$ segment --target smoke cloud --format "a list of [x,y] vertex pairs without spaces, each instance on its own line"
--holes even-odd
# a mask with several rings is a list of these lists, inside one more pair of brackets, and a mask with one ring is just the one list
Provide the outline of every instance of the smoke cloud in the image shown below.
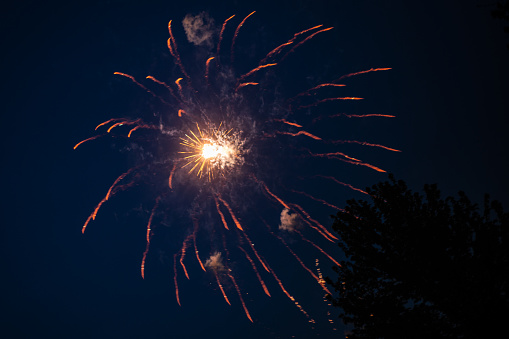
[[290,232],[294,231],[296,228],[300,226],[300,222],[298,214],[294,213],[295,214],[290,214],[288,208],[284,208],[281,213],[280,219],[281,225],[280,223],[279,228],[280,230],[284,230]]
[[221,272],[221,271],[225,270],[225,268],[222,262],[222,256],[220,252],[216,252],[208,258],[205,263],[205,267],[213,270],[217,272]]
[[188,41],[192,43],[197,46],[205,45],[209,47],[213,47],[212,39],[214,31],[214,21],[206,12],[202,12],[195,16],[188,14],[186,15],[182,22]]

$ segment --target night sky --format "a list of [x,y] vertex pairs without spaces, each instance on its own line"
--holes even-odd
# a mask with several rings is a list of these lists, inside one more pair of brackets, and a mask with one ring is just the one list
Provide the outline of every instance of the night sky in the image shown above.
[[[291,38],[295,32],[320,24],[335,29],[317,36],[293,54],[285,72],[275,73],[280,85],[290,92],[302,84],[304,89],[349,73],[379,67],[389,67],[393,70],[360,75],[345,80],[345,93],[365,100],[321,107],[321,114],[334,113],[396,115],[394,119],[332,119],[330,124],[316,123],[312,131],[337,134],[337,138],[363,140],[400,149],[401,153],[350,146],[342,149],[396,175],[414,189],[421,189],[425,183],[437,183],[445,196],[464,190],[471,199],[479,203],[486,192],[509,208],[508,152],[509,64],[508,35],[503,32],[504,23],[491,18],[489,1],[430,1],[426,2],[345,0],[341,1],[113,1],[26,1],[2,8],[0,24],[3,32],[1,109],[2,119],[2,219],[0,231],[2,272],[2,334],[7,338],[274,338],[343,337],[345,327],[336,319],[334,327],[327,323],[327,310],[334,319],[339,311],[327,307],[317,284],[312,282],[300,266],[275,250],[273,264],[286,286],[317,322],[314,329],[267,275],[266,279],[273,296],[267,299],[247,269],[238,267],[239,278],[254,324],[247,319],[232,287],[229,291],[233,306],[226,305],[213,280],[196,267],[190,268],[191,280],[179,277],[182,308],[176,304],[171,262],[161,239],[154,250],[145,281],[139,275],[140,258],[145,247],[144,236],[152,194],[151,187],[140,188],[111,203],[82,236],[82,224],[116,178],[137,159],[114,140],[105,138],[72,150],[76,143],[93,135],[95,125],[112,117],[151,116],[153,107],[146,93],[112,72],[124,72],[140,78],[155,74],[170,83],[178,73],[166,46],[168,20],[174,19],[174,33],[186,64],[203,63],[207,54],[195,51],[185,37],[181,22],[186,14],[208,13],[217,26],[234,13],[239,20],[254,10],[258,11],[240,30],[238,46],[247,57],[238,61],[239,68],[250,70],[269,50]],[[328,162],[326,167],[288,168],[284,170],[335,174],[337,178],[362,188],[386,179],[386,175],[361,167]],[[328,186],[317,189],[323,197],[342,207],[349,198],[363,198],[353,191]],[[323,272],[334,278],[328,260],[305,248],[300,253],[312,265],[318,257]],[[330,226],[333,210],[309,206],[314,217]],[[279,206],[271,211],[252,211],[277,219]],[[272,242],[260,240],[260,246],[270,253]],[[334,245],[327,246],[338,259],[341,255]]]

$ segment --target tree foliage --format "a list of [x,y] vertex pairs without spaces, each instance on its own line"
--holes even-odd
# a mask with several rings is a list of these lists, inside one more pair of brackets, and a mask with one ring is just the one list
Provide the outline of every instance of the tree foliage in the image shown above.
[[349,200],[344,212],[339,212],[334,218],[333,228],[340,236],[339,246],[344,251],[346,258],[335,270],[339,276],[337,281],[327,280],[337,291],[331,298],[334,305],[342,309],[341,317],[345,323],[354,325],[349,338],[431,338],[448,337],[455,338],[486,337],[490,333],[496,333],[496,337],[509,337],[509,330],[504,325],[509,312],[508,291],[509,273],[509,213],[504,213],[500,204],[486,196],[482,212],[461,191],[458,198],[449,197],[442,199],[436,185],[425,185],[424,195],[410,191],[403,181],[397,181],[390,175],[390,181],[378,184],[367,190],[371,201]]

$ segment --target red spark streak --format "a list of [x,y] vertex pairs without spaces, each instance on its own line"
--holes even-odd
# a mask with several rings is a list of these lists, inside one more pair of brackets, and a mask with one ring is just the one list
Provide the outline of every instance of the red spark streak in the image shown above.
[[139,129],[160,129],[156,126],[152,125],[138,125],[129,131],[128,136],[130,139],[132,132],[133,132]]
[[97,126],[95,129],[96,130],[100,127],[105,125],[111,122],[118,121],[122,121],[126,119],[123,118],[113,118],[108,120],[104,122],[103,122],[98,125]]
[[303,126],[296,123],[290,122],[284,119],[273,119],[273,121],[281,122],[292,126],[299,127],[299,128],[303,127]]
[[298,191],[291,189],[293,190],[289,190],[292,192],[303,195],[313,200],[320,202],[325,205],[333,208],[340,211],[344,211],[343,209],[329,203],[324,200],[317,198],[305,192]]
[[301,238],[309,243],[319,250],[322,253],[326,256],[332,261],[339,267],[342,267],[336,260],[321,248],[314,243],[310,240],[305,237],[301,232],[296,229],[293,231],[297,233],[301,236]]
[[189,87],[191,87],[191,80],[184,67],[181,60],[179,55],[177,46],[176,41],[173,35],[171,27],[172,20],[170,20],[168,24],[168,29],[170,36],[170,37],[167,42],[168,47],[170,52],[175,59],[180,69],[186,78],[188,83]]
[[151,227],[153,217],[157,208],[158,207],[161,196],[159,196],[156,200],[155,204],[151,212],[147,226],[146,235],[146,248],[143,254],[143,256],[141,266],[141,274],[143,280],[144,278],[144,271],[146,259],[149,250],[151,237],[152,236]]
[[264,291],[270,298],[271,296],[267,288],[258,271],[253,261],[246,251],[240,246],[237,247],[243,252],[250,263]]
[[226,302],[231,306],[231,304],[228,299],[224,290],[220,282],[216,271],[214,269],[214,274],[218,285]]
[[103,135],[96,135],[98,136],[94,136],[86,139],[76,144],[73,148],[74,149],[75,149],[80,145],[88,141],[90,141],[96,139],[101,136]]
[[270,231],[271,234],[279,239],[287,249],[295,258],[304,269],[319,283],[326,293],[331,294],[330,292],[326,287],[321,284],[319,278],[306,266],[298,256],[287,244],[284,240],[284,239]]
[[183,243],[182,249],[181,250],[180,263],[188,280],[190,279],[187,271],[185,266],[183,262],[184,256],[185,258],[186,251],[188,244],[188,242],[192,234],[191,234],[187,236]]
[[222,26],[220,33],[218,42],[217,47],[216,55],[218,56],[220,51],[221,42],[222,42],[223,35],[227,22],[234,17],[236,16],[234,15],[232,15],[232,16],[225,20]]
[[291,208],[282,200],[277,196],[270,191],[264,182],[259,180],[253,175],[252,175],[256,182],[260,183],[267,193],[275,199],[286,208],[289,209]]
[[341,143],[341,144],[345,143],[349,143],[358,144],[364,146],[376,147],[384,149],[395,152],[401,152],[401,150],[396,149],[388,147],[383,145],[370,143],[361,141],[351,140],[334,140],[329,142],[334,143]]
[[310,92],[317,89],[325,87],[343,87],[347,86],[343,84],[325,83],[316,86],[305,91],[288,100],[289,102],[293,101],[297,98],[301,96],[309,96],[311,95]]
[[333,29],[333,27],[329,27],[313,33],[297,44],[288,52],[282,57],[281,61],[282,61],[297,48],[306,42],[311,39],[318,34]]
[[231,279],[236,289],[245,312],[248,318],[252,323],[253,321],[249,313],[244,301],[242,297],[241,292],[234,278],[231,274],[228,273],[228,275]]
[[318,25],[294,34],[293,38],[291,39],[287,42],[280,45],[267,54],[266,57],[259,63],[261,64],[265,63],[267,59],[268,59],[274,55],[279,53],[284,47],[289,45],[293,43],[297,37],[298,36],[307,32],[311,30],[319,28],[323,26],[324,25]]
[[264,68],[275,66],[278,64],[276,63],[270,63],[272,64],[267,64],[261,65],[253,69],[247,73],[241,76],[238,80],[238,82],[240,82],[244,80],[246,78],[250,76],[255,73]]
[[303,135],[307,136],[316,140],[322,140],[321,138],[310,133],[306,131],[298,131],[297,133],[293,133],[282,131],[276,131],[277,134],[288,135],[296,137],[295,136]]
[[214,59],[216,58],[213,57],[211,57],[207,59],[206,63],[206,67],[205,76],[207,83],[209,82],[209,70],[210,62]]
[[198,220],[194,219],[193,218],[194,227],[194,231],[192,235],[193,239],[194,248],[196,256],[197,259],[203,271],[206,271],[204,266],[199,256],[199,252],[197,248],[196,239],[196,234],[198,230]]
[[368,193],[361,189],[355,187],[349,184],[342,182],[335,178],[330,176],[317,175],[317,177],[320,177],[328,179],[333,181],[339,184],[347,187],[351,189],[359,192],[364,194],[368,194]]
[[[323,237],[332,242],[333,242],[338,239],[337,237],[332,234],[322,225],[319,222],[312,218],[310,216],[302,207],[296,204],[291,204],[293,208],[292,209],[298,212],[299,212],[305,216],[305,218],[300,217],[311,227],[320,233]],[[312,226],[314,225],[311,223],[313,223],[317,226]]]
[[266,263],[263,261],[261,257],[258,253],[254,247],[253,243],[251,241],[245,232],[243,234],[251,248],[255,254],[255,255],[264,268],[267,272],[270,272],[268,267]]
[[170,189],[173,189],[172,184],[172,179],[174,175],[176,168],[177,164],[175,163],[173,166],[172,170],[171,170],[169,178],[168,183]]
[[302,106],[300,106],[296,109],[303,109],[319,105],[319,104],[331,101],[344,100],[363,100],[363,98],[357,97],[338,97],[336,98],[329,98],[323,99],[311,104]]
[[356,72],[347,74],[342,76],[333,82],[336,82],[342,79],[361,74],[370,73],[368,72],[383,71],[392,69],[390,68],[370,68],[372,69]]
[[243,229],[240,223],[233,212],[228,203],[224,200],[223,200],[219,194],[217,194],[217,197],[223,204],[227,209],[229,212],[234,222],[238,229],[240,229],[242,232],[243,230]]
[[178,102],[181,102],[181,98],[180,100],[175,94],[172,88],[164,82],[157,79],[152,76],[147,76],[146,78],[155,82],[161,85],[163,85]]
[[[108,200],[116,191],[113,190],[120,181],[133,171],[139,167],[135,167],[130,169],[126,172],[119,176],[110,187],[106,195],[98,204],[94,210],[87,219],[85,223],[82,228],[82,234],[84,233],[88,224],[91,220],[95,220],[95,218],[102,204]],[[117,190],[121,188],[126,186],[118,186]]]
[[[368,163],[362,162],[361,160],[350,157],[345,154],[340,152],[328,153],[319,154],[308,151],[311,156],[316,157],[325,157],[329,159],[336,159],[350,164],[363,166],[371,168],[379,172],[381,172],[385,173],[386,171]],[[342,158],[338,157],[339,154],[341,156],[345,158]]]
[[215,195],[213,195],[215,202],[215,203],[218,213],[220,216],[223,224],[226,229],[229,230],[228,226],[225,219],[224,214],[222,213],[220,209],[219,204]]
[[[234,58],[234,48],[237,37],[240,29],[248,18],[256,12],[257,11],[253,11],[243,19],[241,23],[238,25],[236,29],[232,40],[231,49],[231,61],[233,64]],[[226,21],[225,22],[226,24]]]
[[237,86],[235,91],[237,92],[238,90],[239,89],[249,85],[259,85],[259,83],[253,82],[248,82],[246,83],[241,83]]
[[178,305],[181,306],[180,300],[179,297],[179,293],[177,279],[177,273],[176,260],[177,254],[178,253],[174,254],[174,282],[176,293],[176,297]]

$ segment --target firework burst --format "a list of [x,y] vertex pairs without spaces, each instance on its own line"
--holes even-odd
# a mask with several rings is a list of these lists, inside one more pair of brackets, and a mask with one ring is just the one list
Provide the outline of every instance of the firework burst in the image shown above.
[[[171,20],[168,25],[169,36],[167,46],[180,74],[171,83],[148,75],[143,82],[128,74],[119,72],[113,73],[134,83],[162,108],[155,123],[139,118],[113,118],[99,124],[95,131],[105,131],[77,143],[74,147],[109,136],[123,138],[129,143],[143,144],[161,150],[152,154],[151,161],[141,161],[118,177],[81,227],[84,232],[106,202],[118,193],[136,185],[155,172],[154,199],[151,207],[147,209],[146,246],[141,258],[141,276],[145,278],[153,237],[158,234],[155,225],[167,225],[175,234],[171,239],[179,239],[173,250],[173,279],[177,304],[185,302],[178,290],[182,272],[188,280],[192,275],[191,265],[209,273],[226,303],[232,304],[235,299],[239,301],[248,319],[254,321],[243,295],[242,284],[231,262],[242,263],[251,270],[266,296],[272,296],[269,281],[293,302],[310,323],[316,322],[289,291],[266,256],[271,253],[260,253],[255,243],[266,237],[274,240],[316,284],[325,293],[329,293],[318,268],[315,272],[287,238],[300,239],[332,264],[340,265],[325,248],[327,242],[335,242],[337,238],[296,201],[295,196],[302,196],[334,211],[340,208],[320,197],[288,187],[299,178],[280,169],[320,160],[345,163],[364,167],[380,172],[384,170],[335,148],[347,144],[379,148],[383,151],[399,151],[386,146],[355,140],[332,140],[311,129],[319,119],[356,118],[390,118],[394,116],[379,114],[353,115],[332,113],[326,116],[309,116],[316,106],[359,100],[363,98],[337,94],[346,86],[339,82],[351,76],[390,69],[375,68],[342,76],[333,81],[314,85],[288,98],[280,98],[275,95],[273,75],[275,70],[307,42],[331,30],[320,25],[305,29],[271,50],[247,72],[237,71],[236,45],[243,26],[249,23],[252,12],[233,26],[235,16],[228,17],[222,24],[214,51],[204,59],[202,73],[188,71],[177,47]],[[335,184],[361,193],[365,192],[321,171],[317,171],[303,179],[321,180],[323,184]],[[275,218],[266,221],[263,216],[247,210],[269,210],[273,208]],[[228,32],[232,33],[228,51],[223,49]],[[323,97],[321,90],[332,90],[332,96]],[[190,250],[194,254],[195,260],[188,259]],[[238,298],[231,296],[233,289]],[[186,215],[189,222],[182,221]]]

